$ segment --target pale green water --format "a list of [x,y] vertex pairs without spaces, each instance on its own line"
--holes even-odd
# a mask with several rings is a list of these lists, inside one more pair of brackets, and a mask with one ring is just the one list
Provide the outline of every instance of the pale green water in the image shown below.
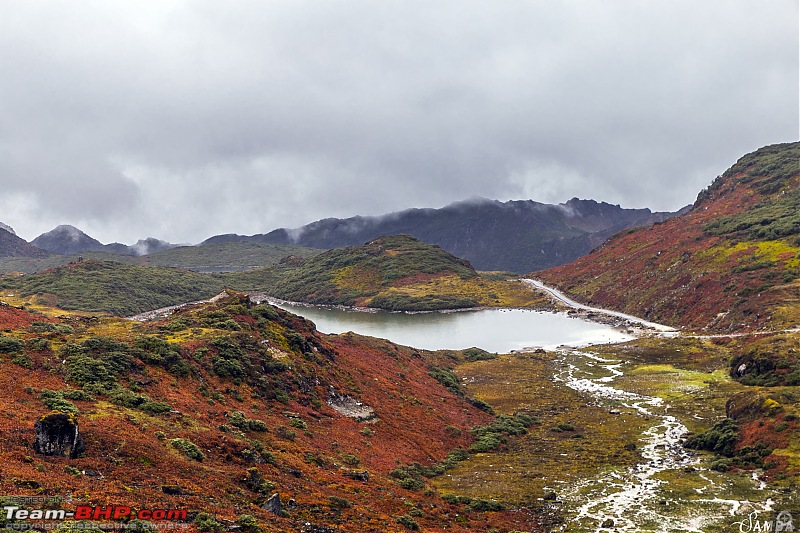
[[279,307],[313,321],[319,331],[326,333],[343,333],[349,331],[365,335],[388,339],[396,343],[423,349],[460,349],[476,346],[492,352],[504,353],[531,347],[552,348],[559,345],[579,346],[592,344],[627,341],[632,337],[606,325],[568,317],[566,315],[519,309],[493,309],[453,312],[418,313],[363,312],[279,303]]

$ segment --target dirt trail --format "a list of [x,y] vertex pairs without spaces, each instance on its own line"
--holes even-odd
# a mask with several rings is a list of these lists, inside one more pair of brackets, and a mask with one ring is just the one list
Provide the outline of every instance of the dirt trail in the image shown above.
[[584,305],[577,302],[571,299],[556,289],[548,286],[537,280],[524,278],[520,280],[537,290],[545,292],[557,300],[573,308],[613,316],[619,318],[650,328],[663,332],[676,332],[677,330],[669,326],[648,321],[638,317],[611,310]]

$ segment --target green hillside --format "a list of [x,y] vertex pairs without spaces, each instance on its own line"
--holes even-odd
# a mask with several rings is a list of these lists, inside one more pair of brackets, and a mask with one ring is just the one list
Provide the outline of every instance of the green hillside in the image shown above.
[[[22,275],[8,274],[0,280],[0,290],[26,298],[34,297],[43,304],[70,310],[101,312],[125,316],[172,305],[209,298],[227,288],[243,291],[262,291],[279,298],[312,303],[369,306],[393,310],[411,310],[415,311],[483,306],[536,306],[544,301],[519,283],[480,277],[468,263],[433,245],[428,245],[408,236],[392,236],[377,239],[363,246],[332,250],[316,255],[314,250],[246,243],[212,244],[217,250],[230,249],[241,253],[231,257],[231,264],[239,264],[247,258],[275,261],[279,254],[288,251],[306,253],[308,259],[295,255],[287,256],[272,267],[220,274],[200,273],[188,270],[91,259],[73,262],[37,273]],[[209,257],[195,251],[178,249],[158,254],[161,261],[196,265]]]
[[87,260],[70,264],[39,273],[20,276],[7,276],[0,279],[0,290],[25,297],[36,296],[50,304],[66,310],[78,310],[94,312],[105,312],[124,316],[171,305],[208,298],[222,292],[225,283],[218,277],[181,270],[158,267],[145,267],[110,261]]
[[379,237],[363,245],[330,250],[305,261],[295,258],[283,261],[274,268],[225,275],[226,283],[239,290],[261,290],[279,298],[310,303],[334,305],[363,306],[398,311],[425,311],[483,306],[504,307],[531,307],[543,305],[546,301],[519,282],[505,280],[505,276],[478,274],[469,262],[454,256],[438,246],[427,244],[407,235]]
[[465,298],[454,295],[436,295],[416,296],[401,293],[391,294],[390,289],[411,285],[424,280],[453,275],[462,280],[478,278],[477,274],[468,262],[456,257],[437,246],[424,243],[412,237],[403,235],[381,237],[361,246],[349,247],[331,250],[302,263],[297,267],[285,270],[272,288],[271,293],[277,297],[304,302],[344,305],[368,305],[392,309],[403,309],[412,308],[421,310],[477,306],[475,298]]

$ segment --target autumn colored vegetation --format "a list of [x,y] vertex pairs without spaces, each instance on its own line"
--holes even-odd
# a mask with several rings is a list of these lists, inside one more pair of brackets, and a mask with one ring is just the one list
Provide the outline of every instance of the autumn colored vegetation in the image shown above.
[[568,265],[536,273],[541,278],[588,302],[641,315],[668,324],[719,333],[785,328],[797,325],[800,291],[800,199],[800,142],[766,147],[742,158],[700,194],[692,210],[683,215],[650,227],[627,231],[617,235],[588,255]]
[[[466,357],[459,352],[420,352],[385,341],[351,334],[329,336],[318,333],[309,321],[268,305],[255,305],[242,293],[231,293],[216,303],[184,308],[165,319],[148,323],[73,315],[60,318],[15,309],[27,319],[10,322],[0,338],[0,358],[4,371],[0,376],[3,439],[0,443],[0,492],[18,495],[73,495],[75,503],[187,509],[198,530],[217,530],[237,523],[265,531],[293,531],[345,527],[347,531],[402,531],[415,526],[426,531],[536,530],[538,518],[530,511],[489,501],[468,503],[443,499],[423,474],[418,484],[404,486],[393,473],[404,464],[429,473],[470,456],[469,448],[491,433],[504,442],[523,430],[524,422],[496,418],[471,404],[464,391],[451,391],[432,374],[447,371]],[[52,410],[76,416],[86,450],[78,459],[38,455],[31,447],[34,422]],[[374,408],[374,417],[362,420],[337,412],[331,405],[345,397]],[[275,493],[283,503],[279,512],[263,508]],[[473,349],[472,358],[484,355]]]

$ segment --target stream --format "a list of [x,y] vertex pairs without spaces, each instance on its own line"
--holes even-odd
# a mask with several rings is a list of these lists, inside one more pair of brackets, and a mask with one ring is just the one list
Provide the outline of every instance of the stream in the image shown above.
[[[623,374],[623,362],[605,359],[590,353],[565,348],[558,351],[559,371],[554,378],[606,408],[617,410],[632,410],[636,415],[655,422],[644,433],[638,450],[644,460],[633,468],[611,470],[595,479],[584,480],[576,484],[562,488],[562,496],[572,509],[572,516],[568,516],[562,531],[603,531],[636,532],[644,531],[705,533],[711,525],[716,524],[730,531],[723,525],[734,523],[743,512],[771,510],[773,494],[755,474],[741,481],[748,482],[752,500],[740,500],[730,495],[733,488],[720,474],[702,469],[699,456],[680,445],[688,429],[675,417],[669,414],[669,405],[661,398],[642,395],[614,387],[614,381]],[[680,501],[670,496],[668,483],[661,477],[670,473],[693,483],[693,495],[689,501]]]

